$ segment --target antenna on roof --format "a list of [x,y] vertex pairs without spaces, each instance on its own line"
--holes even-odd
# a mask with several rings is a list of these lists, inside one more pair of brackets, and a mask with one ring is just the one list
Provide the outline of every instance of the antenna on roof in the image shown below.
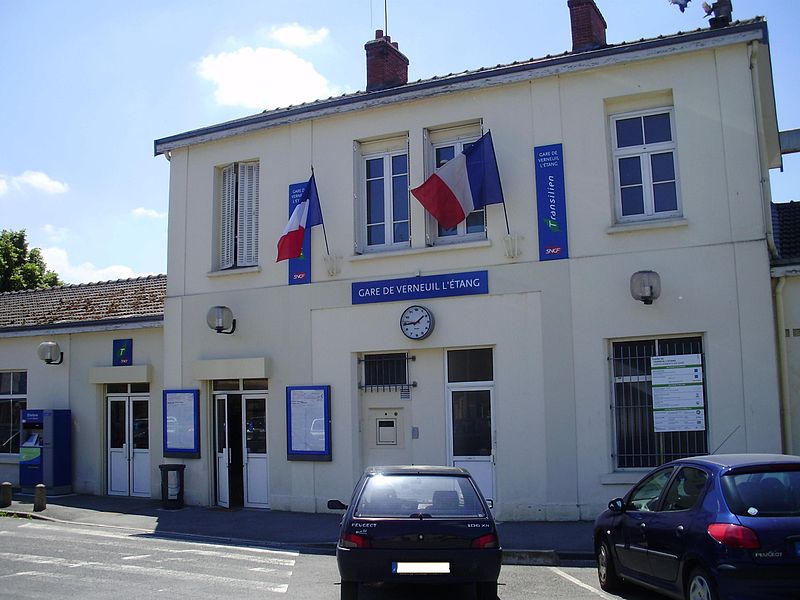
[[388,0],[384,0],[384,27],[385,35],[389,36],[388,25]]

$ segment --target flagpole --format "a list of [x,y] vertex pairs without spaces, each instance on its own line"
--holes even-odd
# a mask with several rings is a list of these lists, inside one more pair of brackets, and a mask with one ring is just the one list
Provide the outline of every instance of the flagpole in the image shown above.
[[[330,252],[329,249],[327,236],[324,219],[324,216],[322,212],[321,203],[319,200],[319,195],[317,192],[317,204],[319,208],[320,213],[320,217],[322,222],[323,233],[325,242],[326,250],[327,255],[330,256]],[[311,166],[312,178],[314,178],[314,169],[313,164]],[[316,180],[314,179],[315,189],[316,187]]]
[[[507,234],[510,235],[510,230],[508,217],[507,210],[505,202],[505,198],[502,187],[502,182],[499,176],[499,166],[498,168],[498,183],[500,188],[501,196],[503,199],[502,203],[504,212],[505,222],[507,230]],[[495,163],[496,161],[496,155],[494,151],[493,141],[492,143],[492,152],[495,157]]]

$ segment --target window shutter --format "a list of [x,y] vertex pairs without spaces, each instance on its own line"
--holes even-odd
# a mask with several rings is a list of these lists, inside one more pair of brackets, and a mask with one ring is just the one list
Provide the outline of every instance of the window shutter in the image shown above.
[[253,266],[258,264],[258,233],[259,229],[258,208],[259,186],[259,162],[239,163],[238,193],[239,201],[237,254],[237,265],[242,266]]
[[222,169],[221,177],[219,251],[219,269],[226,269],[234,266],[234,245],[235,233],[234,228],[236,193],[235,165],[232,164]]

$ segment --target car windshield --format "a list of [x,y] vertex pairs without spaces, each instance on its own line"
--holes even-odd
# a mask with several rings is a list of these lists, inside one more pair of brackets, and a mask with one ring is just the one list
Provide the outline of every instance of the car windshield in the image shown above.
[[756,517],[800,516],[800,467],[783,470],[764,470],[724,475],[721,482],[724,495],[732,512],[738,515]]
[[355,517],[406,517],[423,518],[430,517],[465,518],[484,517],[485,513],[477,492],[469,478],[440,475],[398,474],[400,475],[376,475],[368,479],[356,506]]

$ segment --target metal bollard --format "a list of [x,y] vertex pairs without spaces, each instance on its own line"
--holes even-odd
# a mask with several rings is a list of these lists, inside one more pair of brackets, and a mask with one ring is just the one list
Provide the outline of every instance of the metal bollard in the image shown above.
[[46,509],[46,488],[45,484],[37,484],[35,488],[34,500],[33,509],[36,513],[42,511]]
[[0,484],[0,508],[5,508],[11,505],[12,499],[12,484],[6,481]]

